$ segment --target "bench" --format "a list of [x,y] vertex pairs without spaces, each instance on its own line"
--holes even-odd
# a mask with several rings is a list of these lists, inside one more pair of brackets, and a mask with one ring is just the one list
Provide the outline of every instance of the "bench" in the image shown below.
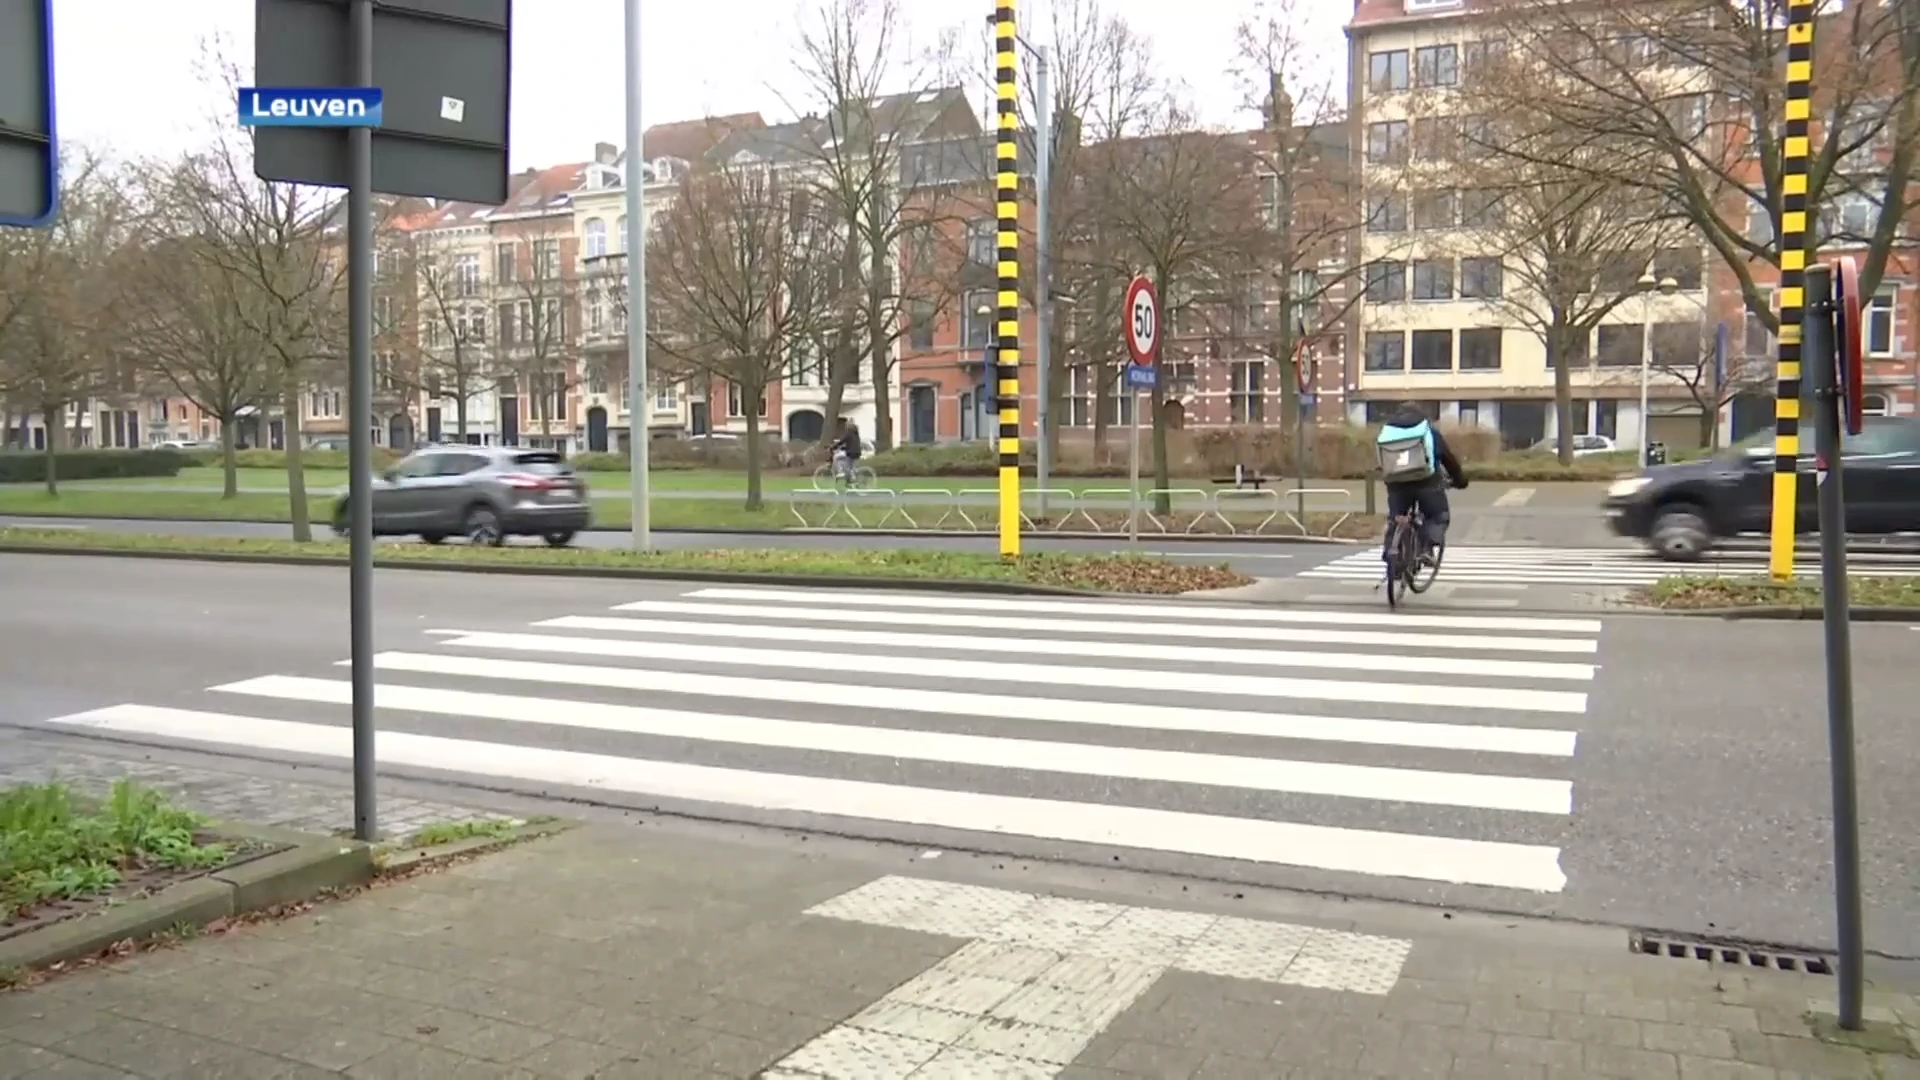
[[1260,475],[1257,471],[1236,465],[1233,477],[1214,477],[1211,482],[1218,485],[1229,485],[1241,489],[1264,489],[1267,485],[1283,478]]

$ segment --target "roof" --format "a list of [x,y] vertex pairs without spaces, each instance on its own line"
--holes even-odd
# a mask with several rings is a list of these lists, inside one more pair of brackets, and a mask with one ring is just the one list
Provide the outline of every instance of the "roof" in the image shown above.
[[[655,125],[645,130],[642,137],[644,158],[650,161],[665,157],[692,162],[704,157],[734,132],[767,127],[767,123],[759,112],[747,112]],[[625,162],[623,155],[614,163],[617,168]]]
[[1484,9],[1490,5],[1483,0],[1354,0],[1354,14],[1347,27],[1350,34],[1393,25],[1407,25],[1459,17],[1472,11]]
[[728,163],[744,154],[760,159],[794,161],[815,158],[835,140],[867,143],[877,133],[909,143],[932,137],[935,124],[957,106],[967,118],[968,135],[981,130],[961,87],[946,87],[876,97],[862,104],[843,107],[824,116],[810,115],[787,123],[737,131],[712,149],[712,160]]
[[533,216],[568,208],[571,204],[571,194],[583,184],[589,162],[578,162],[539,169],[531,169],[510,181],[512,193],[504,204],[491,210],[486,216],[490,219]]

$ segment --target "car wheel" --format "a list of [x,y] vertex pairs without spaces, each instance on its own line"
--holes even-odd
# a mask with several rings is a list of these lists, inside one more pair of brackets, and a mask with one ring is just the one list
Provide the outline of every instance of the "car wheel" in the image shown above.
[[420,537],[421,541],[429,545],[438,545],[444,542],[446,538],[445,534],[435,533],[423,533]]
[[1650,531],[1650,546],[1660,557],[1674,561],[1691,562],[1699,560],[1712,544],[1712,532],[1705,519],[1694,506],[1674,506],[1660,510]]
[[505,543],[505,535],[502,529],[497,515],[492,509],[477,505],[468,511],[464,526],[464,533],[469,543],[475,546],[486,546],[499,547]]
[[346,538],[350,531],[350,522],[346,510],[343,508],[335,512],[331,522],[331,530],[337,537]]
[[570,530],[557,530],[543,534],[543,538],[548,545],[554,547],[564,547],[571,543],[577,533]]

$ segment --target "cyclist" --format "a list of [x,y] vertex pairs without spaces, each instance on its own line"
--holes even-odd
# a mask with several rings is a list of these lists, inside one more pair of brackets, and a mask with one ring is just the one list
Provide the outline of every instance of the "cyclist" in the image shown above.
[[1464,489],[1469,485],[1465,472],[1443,437],[1419,407],[1409,402],[1398,405],[1378,434],[1376,444],[1382,478],[1387,488],[1389,518],[1383,550],[1383,561],[1390,560],[1396,518],[1418,507],[1422,517],[1422,566],[1433,566],[1433,552],[1443,544],[1450,516],[1447,486],[1441,482],[1443,473],[1453,487]]
[[854,422],[846,418],[840,418],[838,425],[838,435],[831,447],[835,477],[850,486],[854,483],[854,470],[862,451],[860,432]]

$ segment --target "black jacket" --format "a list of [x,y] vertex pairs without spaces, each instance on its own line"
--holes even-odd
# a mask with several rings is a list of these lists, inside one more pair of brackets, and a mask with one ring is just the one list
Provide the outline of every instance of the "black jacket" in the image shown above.
[[[1468,482],[1465,472],[1436,425],[1418,410],[1408,408],[1396,411],[1386,422],[1391,427],[1411,427],[1426,421],[1431,428],[1437,465],[1444,475],[1450,479],[1454,486],[1465,488]],[[1406,486],[1419,486],[1431,482],[1431,479]]]
[[850,459],[857,459],[861,457],[861,438],[857,429],[850,426],[841,433],[832,445],[832,449],[844,451]]

